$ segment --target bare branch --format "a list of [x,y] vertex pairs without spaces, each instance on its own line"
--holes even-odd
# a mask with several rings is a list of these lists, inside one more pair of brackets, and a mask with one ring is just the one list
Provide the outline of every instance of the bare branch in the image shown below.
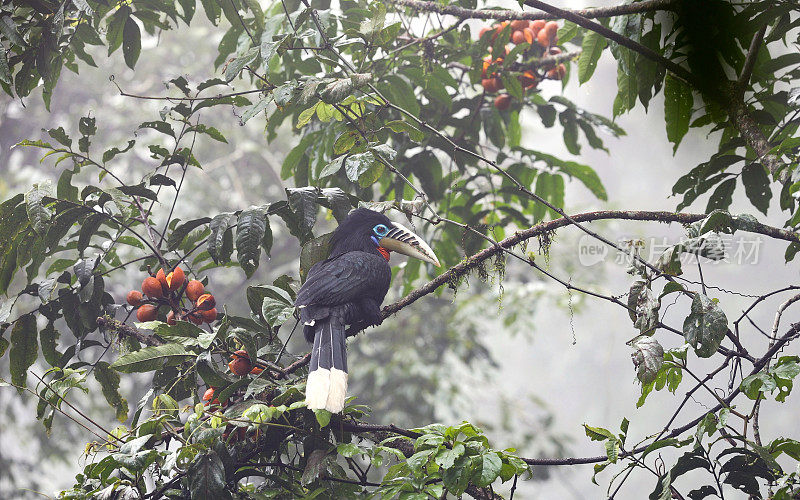
[[[463,19],[526,20],[538,20],[563,19],[563,17],[547,12],[525,12],[510,10],[467,9],[456,5],[443,5],[436,2],[415,0],[389,0],[395,4],[410,7],[419,11],[434,12],[445,15],[449,15]],[[651,0],[635,3],[599,8],[582,9],[568,11],[586,18],[603,18],[663,10],[670,10],[676,2],[675,0]],[[526,4],[530,5],[526,0]]]

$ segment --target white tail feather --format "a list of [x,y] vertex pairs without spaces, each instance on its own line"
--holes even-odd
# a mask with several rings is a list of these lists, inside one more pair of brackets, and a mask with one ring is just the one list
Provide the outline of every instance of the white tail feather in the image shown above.
[[326,409],[331,384],[330,369],[319,368],[310,372],[306,384],[306,406],[310,409]]
[[342,370],[332,368],[330,371],[330,379],[329,390],[325,409],[333,413],[339,413],[343,409],[346,397],[348,380],[348,373]]

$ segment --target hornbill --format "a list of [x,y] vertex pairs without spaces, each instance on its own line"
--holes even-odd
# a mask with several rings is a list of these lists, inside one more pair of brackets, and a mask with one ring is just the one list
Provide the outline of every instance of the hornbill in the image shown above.
[[329,257],[311,267],[306,280],[298,292],[295,304],[299,309],[306,340],[313,343],[306,389],[306,404],[309,409],[325,409],[336,414],[343,409],[347,391],[346,326],[351,325],[358,329],[381,324],[381,305],[390,285],[391,271],[388,252],[393,251],[431,263],[438,267],[440,262],[429,246],[420,238],[402,225],[393,222],[383,214],[364,208],[359,208],[350,212],[331,236]]

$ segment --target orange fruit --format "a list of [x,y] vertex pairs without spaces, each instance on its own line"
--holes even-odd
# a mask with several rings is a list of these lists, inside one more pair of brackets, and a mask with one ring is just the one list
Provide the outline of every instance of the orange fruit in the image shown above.
[[213,308],[209,310],[200,311],[199,314],[203,321],[207,323],[211,323],[215,321],[217,317],[218,313],[216,308]]
[[136,307],[140,306],[143,299],[143,293],[137,290],[131,290],[127,295],[126,300],[129,305]]
[[510,22],[510,23],[512,30],[516,31],[520,31],[528,27],[529,25],[529,21],[527,20],[514,20]]
[[510,106],[511,100],[511,96],[508,94],[500,94],[495,98],[494,105],[498,110],[503,111],[507,110]]
[[516,45],[518,45],[526,42],[525,37],[525,36],[522,30],[518,31],[514,31],[511,37],[511,41]]
[[228,365],[231,372],[238,376],[244,376],[251,372],[252,367],[248,354],[243,350],[237,350]]
[[216,304],[215,299],[211,294],[205,293],[200,296],[197,300],[195,304],[196,308],[202,311],[206,311],[214,308]]
[[530,29],[534,32],[535,36],[540,31],[545,28],[546,24],[546,21],[539,19],[535,20],[530,23]]
[[136,316],[138,321],[141,322],[153,321],[157,318],[158,308],[157,306],[150,304],[142,304],[137,310]]
[[522,32],[523,34],[524,40],[528,43],[532,45],[534,41],[536,38],[536,36],[533,31],[529,28],[525,28]]
[[215,389],[214,387],[210,387],[210,388],[206,390],[202,398],[203,401],[208,401],[212,400],[214,396]]
[[544,25],[544,30],[547,34],[550,40],[555,40],[556,38],[559,27],[557,21],[549,21]]
[[172,272],[167,275],[165,279],[169,290],[174,291],[178,290],[183,284],[185,280],[185,273],[180,267],[176,267]]
[[166,290],[168,289],[168,284],[166,280],[166,276],[164,271],[162,267],[156,274],[156,278],[161,284],[165,291]]
[[147,277],[142,284],[142,292],[146,295],[151,298],[159,298],[163,297],[163,290],[161,284],[158,279],[151,277]]
[[490,31],[490,28],[485,26],[479,30],[479,39],[482,39],[486,33]]
[[537,38],[537,42],[543,47],[549,47],[550,45],[550,38],[545,30],[542,30],[538,32]]
[[500,89],[499,88],[496,83],[497,78],[489,78],[487,79],[483,79],[481,83],[487,93],[493,93]]
[[187,298],[193,302],[197,300],[204,292],[204,286],[201,281],[195,280],[190,280],[188,283],[185,291]]
[[251,369],[251,371],[250,373],[255,375],[259,375],[263,372],[263,368],[255,366]]

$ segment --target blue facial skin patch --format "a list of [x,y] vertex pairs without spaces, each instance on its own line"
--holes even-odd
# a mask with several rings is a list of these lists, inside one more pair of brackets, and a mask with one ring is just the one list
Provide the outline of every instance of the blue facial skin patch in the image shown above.
[[374,242],[376,246],[381,246],[379,245],[379,241],[375,236],[371,236],[372,241]]

